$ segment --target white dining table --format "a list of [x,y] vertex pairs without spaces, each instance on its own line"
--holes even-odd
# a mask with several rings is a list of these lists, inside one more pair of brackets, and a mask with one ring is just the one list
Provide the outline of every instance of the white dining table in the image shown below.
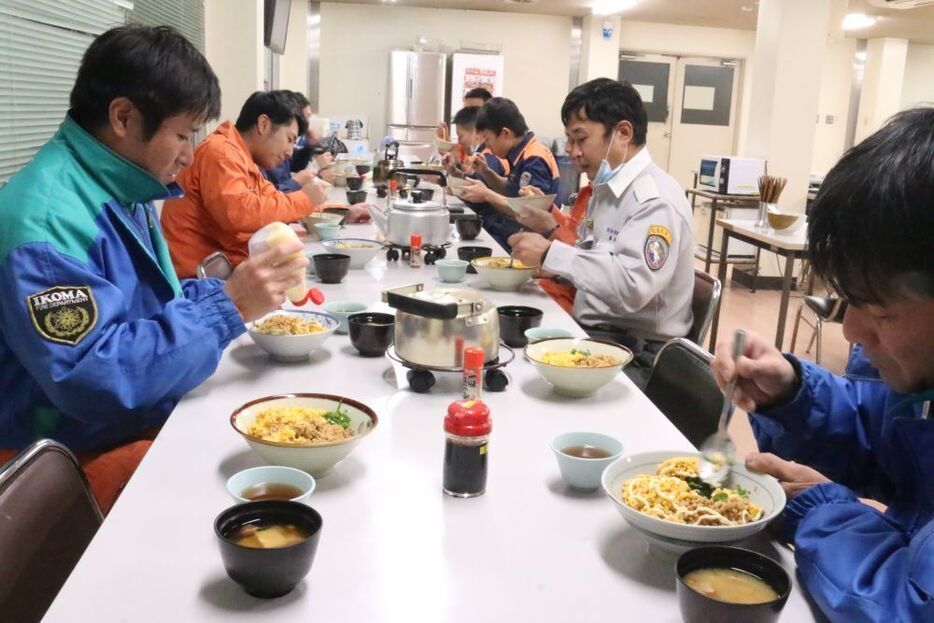
[[[443,420],[448,404],[459,397],[460,375],[443,375],[427,395],[408,390],[403,371],[386,358],[362,358],[346,336],[335,334],[303,364],[276,364],[244,334],[227,348],[214,375],[179,403],[44,619],[61,623],[263,621],[394,623],[611,620],[680,622],[675,590],[674,557],[651,549],[624,521],[603,492],[578,493],[563,484],[549,443],[568,431],[598,431],[621,440],[626,454],[657,450],[692,451],[691,445],[622,373],[592,397],[574,400],[556,395],[519,351],[505,370],[510,381],[506,391],[482,395],[493,413],[487,493],[467,500],[442,494]],[[229,423],[230,414],[240,405],[260,397],[293,392],[322,392],[351,397],[375,409],[379,425],[335,471],[320,479],[309,503],[324,517],[320,542],[311,572],[289,595],[269,601],[250,597],[226,576],[213,529],[214,517],[234,503],[225,490],[226,479],[242,469],[263,464]],[[329,300],[354,300],[379,310],[382,290],[411,282],[439,288],[435,266],[413,268],[380,255],[336,285],[317,284]],[[531,305],[544,311],[543,325],[585,332],[532,281],[517,292],[491,292],[479,277],[469,274],[463,286],[479,289],[493,303]],[[797,585],[782,615],[782,621],[808,621],[817,616]],[[794,577],[791,551],[761,535],[745,544],[778,559]],[[345,225],[343,236],[373,238],[373,225]],[[485,232],[473,244],[484,244],[504,253]]]

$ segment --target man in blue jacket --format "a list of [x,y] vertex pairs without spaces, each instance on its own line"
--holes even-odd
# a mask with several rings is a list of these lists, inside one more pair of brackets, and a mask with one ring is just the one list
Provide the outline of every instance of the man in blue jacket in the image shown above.
[[[776,350],[759,336],[750,335],[744,356],[733,362],[728,342],[719,343],[713,369],[721,385],[738,375],[737,405],[748,411],[762,453],[747,458],[747,466],[777,476],[790,498],[782,518],[787,537],[794,545],[800,578],[826,616],[834,621],[934,621],[934,420],[931,416],[934,383],[934,107],[900,112],[882,129],[849,151],[826,177],[814,206],[808,233],[808,246],[814,269],[850,302],[843,325],[844,336],[855,346],[844,377]],[[860,501],[859,497],[875,499],[888,507],[884,513]]]
[[219,82],[205,59],[186,39],[170,28],[128,26],[110,30],[96,39],[84,55],[71,96],[69,112],[56,134],[0,192],[0,364],[0,459],[42,437],[58,439],[79,453],[95,454],[132,443],[161,426],[180,398],[212,374],[226,345],[246,330],[243,324],[279,307],[307,259],[288,259],[302,247],[277,249],[241,264],[228,280],[178,281],[152,201],[179,195],[174,177],[192,158],[191,138],[205,121],[218,117],[220,102]]

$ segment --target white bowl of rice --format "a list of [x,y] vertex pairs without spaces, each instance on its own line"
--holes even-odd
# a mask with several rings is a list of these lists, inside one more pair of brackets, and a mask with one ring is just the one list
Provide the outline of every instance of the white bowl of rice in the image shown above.
[[302,310],[279,310],[247,325],[247,331],[254,342],[275,360],[285,362],[298,362],[307,360],[312,352],[320,348],[329,336],[334,333],[340,324],[339,319],[329,314]]
[[375,240],[358,238],[338,238],[336,239],[328,240],[321,243],[329,253],[338,253],[347,255],[351,258],[350,265],[350,269],[362,269],[369,261],[369,260],[376,256],[383,247],[382,243]]
[[583,338],[555,338],[538,341],[525,347],[525,355],[544,379],[553,386],[555,393],[570,397],[583,397],[591,395],[614,379],[632,358],[632,353],[625,347],[605,342]]
[[621,457],[604,470],[601,482],[603,489],[622,517],[653,546],[671,553],[678,554],[701,545],[734,543],[757,534],[784,509],[786,499],[784,492],[776,479],[768,475],[750,472],[741,464],[733,465],[730,476],[720,489],[707,490],[695,475],[699,454],[690,452],[655,451]]
[[371,408],[352,399],[334,395],[306,393],[271,396],[252,401],[234,411],[230,419],[231,425],[244,438],[248,445],[270,464],[291,467],[307,471],[317,478],[326,475],[339,463],[348,457],[361,440],[377,426],[378,418]]
[[477,272],[479,276],[487,282],[491,289],[499,291],[518,291],[532,276],[534,268],[510,257],[485,257],[472,260],[471,264]]

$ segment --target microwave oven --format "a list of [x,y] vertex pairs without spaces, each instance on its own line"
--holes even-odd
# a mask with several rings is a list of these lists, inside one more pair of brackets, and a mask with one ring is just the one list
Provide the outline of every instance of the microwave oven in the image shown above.
[[741,195],[758,194],[758,178],[766,174],[766,163],[764,159],[733,156],[702,156],[699,164],[697,187],[726,195]]

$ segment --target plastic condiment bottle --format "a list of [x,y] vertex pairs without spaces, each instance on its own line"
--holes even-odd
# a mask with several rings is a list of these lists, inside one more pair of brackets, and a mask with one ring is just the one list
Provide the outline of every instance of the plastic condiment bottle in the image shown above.
[[420,234],[412,234],[410,237],[410,246],[409,263],[410,267],[416,268],[422,266],[422,261],[421,250],[422,240]]
[[468,347],[464,350],[463,361],[463,400],[479,400],[482,390],[482,384],[485,354],[483,349],[479,347]]
[[443,491],[450,496],[467,498],[481,495],[486,491],[488,450],[488,441],[492,426],[489,409],[481,400],[464,400],[450,403],[444,422],[446,440],[443,467]]
[[[293,241],[300,242],[297,234],[292,228],[281,222],[272,222],[256,232],[249,240],[248,245],[249,253],[251,257],[258,255],[271,248],[283,245]],[[295,305],[302,305],[310,300],[318,304],[322,303],[324,299],[320,291],[313,288],[309,290],[306,284],[306,275],[304,269],[300,269],[295,275],[301,277],[301,283],[287,290],[286,294],[289,300]],[[300,257],[304,254],[300,251],[292,255],[287,260]]]

